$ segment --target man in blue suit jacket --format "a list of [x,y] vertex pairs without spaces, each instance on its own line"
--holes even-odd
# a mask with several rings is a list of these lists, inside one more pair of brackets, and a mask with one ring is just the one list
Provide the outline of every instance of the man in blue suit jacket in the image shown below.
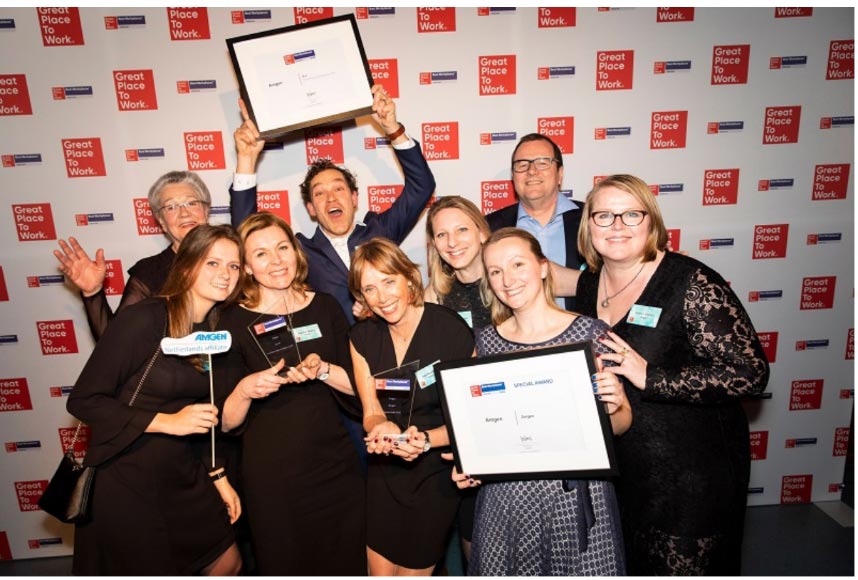
[[[376,84],[373,88],[375,118],[389,138],[403,171],[405,181],[403,190],[390,209],[382,213],[368,212],[360,222],[356,221],[358,194],[356,180],[351,172],[327,160],[320,160],[312,165],[300,187],[303,202],[311,217],[318,225],[312,237],[295,232],[309,261],[308,282],[313,289],[330,294],[338,300],[350,322],[354,323],[353,300],[348,290],[348,275],[351,255],[358,245],[374,237],[385,237],[399,244],[403,241],[416,223],[435,189],[435,180],[418,144],[410,138],[396,118],[395,105],[382,86]],[[259,135],[242,104],[245,122],[235,133],[238,162],[235,181],[231,190],[233,219],[255,212],[256,188],[255,164],[264,143],[256,141]],[[254,203],[252,208],[244,207],[240,201]]]

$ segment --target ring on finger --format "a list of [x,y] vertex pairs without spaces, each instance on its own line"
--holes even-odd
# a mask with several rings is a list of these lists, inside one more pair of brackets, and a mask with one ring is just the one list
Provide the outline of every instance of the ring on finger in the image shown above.
[[627,348],[625,347],[618,353],[620,354],[624,357],[628,355],[630,352],[631,351]]

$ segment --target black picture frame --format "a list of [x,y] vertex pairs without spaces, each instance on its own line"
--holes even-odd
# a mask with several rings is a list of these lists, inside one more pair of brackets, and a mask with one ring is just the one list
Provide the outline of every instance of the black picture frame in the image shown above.
[[[593,393],[591,377],[597,370],[591,340],[568,345],[445,362],[435,365],[435,371],[444,415],[458,470],[484,482],[543,479],[605,479],[618,475],[611,423],[602,403],[598,402]],[[494,459],[487,459],[477,448],[487,448],[479,442],[478,430],[488,431],[476,425],[474,407],[485,403],[475,400],[489,393],[483,387],[498,389],[496,378],[503,377],[503,395],[521,401],[525,391],[515,393],[512,389],[533,387],[527,380],[532,375],[535,389],[527,392],[527,397],[541,397],[546,400],[533,399],[536,409],[568,411],[569,420],[577,416],[583,431],[583,440],[551,441],[552,446],[562,448],[563,452],[550,452],[513,450]],[[548,375],[556,381],[567,367],[570,375],[566,386],[543,388]],[[515,415],[515,426],[504,413],[518,412],[513,409],[494,413],[512,429],[518,428],[520,414]],[[574,446],[582,444],[592,447],[585,466],[577,464],[583,454]],[[567,432],[570,426],[560,426],[555,415],[549,428]],[[572,398],[578,403],[574,408],[564,409]],[[483,376],[486,382],[473,384],[474,378]],[[505,403],[496,398],[494,403],[502,410]],[[558,400],[551,399],[558,394],[562,397]],[[478,386],[481,392],[477,395],[474,391]]]
[[[371,88],[374,83],[354,14],[348,14],[326,19],[225,39],[238,81],[241,96],[263,139],[273,141],[299,130],[355,118],[373,112]],[[283,67],[296,66],[294,71],[281,70],[277,59],[282,58],[286,62],[290,56],[293,61]],[[303,95],[281,104],[277,96]],[[275,56],[281,44],[280,57]],[[296,46],[306,47],[296,52]]]

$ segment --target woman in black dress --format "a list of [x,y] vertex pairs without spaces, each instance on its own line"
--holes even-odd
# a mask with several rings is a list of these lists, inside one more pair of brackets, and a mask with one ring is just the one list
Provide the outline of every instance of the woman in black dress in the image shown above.
[[740,301],[720,275],[695,259],[665,250],[668,238],[656,200],[645,182],[630,175],[613,175],[600,182],[587,198],[579,236],[579,249],[589,265],[578,284],[578,305],[583,313],[599,318],[612,326],[611,340],[605,342],[615,353],[602,356],[619,364],[612,371],[622,376],[635,421],[617,445],[620,476],[618,487],[630,573],[645,575],[738,575],[750,465],[748,422],[739,400],[762,391],[768,382],[769,367],[756,332]]
[[456,313],[438,305],[423,302],[422,280],[418,267],[390,240],[374,238],[358,247],[352,259],[349,281],[350,291],[371,315],[352,328],[350,335],[355,381],[363,408],[363,421],[370,458],[367,483],[367,555],[371,575],[430,575],[443,554],[459,503],[459,493],[449,478],[449,464],[443,463],[438,449],[450,445],[432,365],[440,361],[469,358],[473,354],[474,342],[468,326]]
[[[336,300],[327,294],[312,292],[306,284],[307,261],[288,224],[272,213],[256,213],[245,220],[238,229],[245,249],[247,273],[240,302],[221,314],[219,329],[230,330],[234,346],[224,361],[216,361],[218,390],[224,400],[223,429],[242,433],[242,486],[257,568],[260,575],[361,575],[366,574],[364,488],[357,455],[339,414],[338,400],[357,413],[357,404],[348,374],[351,367],[348,345],[348,323]],[[265,344],[265,330],[279,327],[284,340],[281,353],[266,356],[256,339]]]
[[73,571],[75,575],[235,575],[242,566],[230,524],[241,514],[237,502],[226,507],[215,486],[226,482],[222,467],[210,473],[191,445],[192,434],[205,434],[218,423],[216,406],[207,403],[210,383],[199,360],[163,355],[153,357],[164,335],[176,338],[211,328],[210,311],[215,304],[233,297],[242,267],[240,240],[230,226],[202,226],[194,230],[182,243],[161,295],[123,310],[93,350],[67,402],[68,411],[92,428],[91,439],[84,464],[97,467],[93,490],[91,522],[76,525]]

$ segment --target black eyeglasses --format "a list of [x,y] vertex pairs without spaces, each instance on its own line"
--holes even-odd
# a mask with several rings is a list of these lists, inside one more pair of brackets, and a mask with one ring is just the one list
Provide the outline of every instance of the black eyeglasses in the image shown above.
[[624,225],[629,226],[636,226],[642,223],[648,212],[643,210],[629,210],[622,213],[614,213],[607,211],[601,211],[591,212],[590,217],[597,226],[602,227],[611,227],[619,216]]
[[512,170],[517,173],[522,173],[528,171],[531,165],[532,164],[537,170],[542,171],[549,169],[553,163],[557,162],[556,159],[549,157],[541,157],[533,159],[520,159],[512,161]]

